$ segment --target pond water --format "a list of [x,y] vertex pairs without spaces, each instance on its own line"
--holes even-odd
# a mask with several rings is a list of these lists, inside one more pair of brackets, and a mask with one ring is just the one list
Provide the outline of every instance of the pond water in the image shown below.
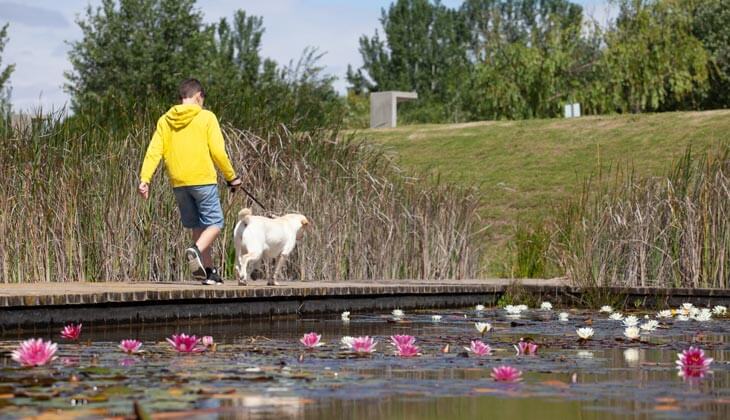
[[[503,310],[491,309],[481,312],[467,309],[408,312],[403,320],[395,322],[389,314],[352,314],[349,323],[341,321],[338,314],[320,318],[223,321],[109,327],[84,325],[80,343],[63,342],[55,329],[0,336],[0,417],[17,418],[42,414],[47,418],[122,418],[132,416],[134,402],[153,418],[207,418],[404,419],[454,419],[535,417],[540,419],[595,418],[730,418],[730,322],[716,317],[709,322],[662,320],[659,328],[635,342],[623,339],[624,325],[596,311],[572,311],[569,322],[558,321],[557,311],[529,310],[519,318],[508,318]],[[23,369],[9,357],[20,341],[34,336],[59,342],[58,359],[48,366]],[[679,377],[675,365],[678,353],[692,345],[701,347],[714,361],[709,376],[691,381]],[[177,332],[213,336],[217,344],[215,351],[187,355],[174,352],[164,339]],[[375,354],[358,358],[340,348],[341,336],[374,336],[378,342]],[[423,356],[405,359],[394,355],[388,336],[396,334],[415,335]],[[491,368],[506,364],[523,371],[523,381],[515,384],[498,383],[490,378]],[[472,339],[482,339],[494,349],[492,356],[470,357],[463,349]],[[523,337],[532,339],[540,346],[536,356],[516,356],[513,344]],[[128,356],[118,350],[119,341],[130,337],[144,341],[143,354]],[[326,345],[309,351],[298,342],[301,335],[311,331],[318,331]],[[588,324],[595,329],[595,337],[579,343],[575,330]],[[482,337],[473,326],[476,321],[490,322],[494,328]],[[440,323],[431,320],[434,313],[442,316]]]

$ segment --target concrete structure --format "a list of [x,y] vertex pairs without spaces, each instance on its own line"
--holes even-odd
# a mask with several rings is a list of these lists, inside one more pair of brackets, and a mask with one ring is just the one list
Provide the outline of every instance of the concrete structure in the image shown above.
[[419,98],[416,92],[385,91],[387,92],[374,92],[370,94],[370,112],[371,110],[370,125],[371,128],[394,128],[397,124],[397,103]]
[[[227,319],[332,313],[348,310],[362,312],[388,312],[393,309],[454,308],[472,306],[476,304],[494,305],[505,292],[517,285],[525,292],[533,295],[536,301],[548,300],[555,304],[574,305],[580,302],[582,290],[567,284],[562,280],[529,279],[512,281],[504,279],[486,279],[482,280],[408,281],[373,282],[363,281],[339,282],[287,282],[278,287],[267,287],[262,283],[241,288],[232,282],[222,286],[202,286],[196,283],[75,283],[3,284],[0,288],[0,332],[9,332],[17,329],[62,324],[73,321],[83,321],[85,325],[187,320]],[[730,289],[675,289],[647,288],[619,288],[607,290],[627,304],[666,307],[688,302],[703,306],[730,305]]]

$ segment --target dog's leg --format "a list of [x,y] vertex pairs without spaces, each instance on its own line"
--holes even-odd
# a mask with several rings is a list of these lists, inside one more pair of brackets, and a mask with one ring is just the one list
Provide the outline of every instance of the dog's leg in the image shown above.
[[268,285],[275,286],[279,285],[280,284],[276,281],[279,279],[281,271],[288,257],[289,256],[282,253],[279,257],[276,264],[272,279],[268,282]]
[[241,280],[239,277],[239,285],[245,285],[256,263],[261,257],[261,253],[253,253],[249,252],[241,257],[241,268],[239,274],[244,277]]

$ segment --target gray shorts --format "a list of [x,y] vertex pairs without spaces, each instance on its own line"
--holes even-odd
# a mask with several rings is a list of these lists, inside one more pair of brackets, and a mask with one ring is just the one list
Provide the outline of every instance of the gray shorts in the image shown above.
[[211,226],[223,228],[224,224],[224,219],[217,185],[213,184],[211,185],[189,186],[173,188],[173,189],[180,212],[182,225],[186,228],[205,228]]

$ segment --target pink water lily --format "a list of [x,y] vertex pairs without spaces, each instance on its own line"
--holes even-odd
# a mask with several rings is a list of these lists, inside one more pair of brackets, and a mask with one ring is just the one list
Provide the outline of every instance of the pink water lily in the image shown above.
[[492,348],[489,345],[484,343],[480,340],[472,340],[469,347],[464,347],[467,351],[472,353],[478,356],[484,356],[491,355]]
[[678,375],[687,378],[703,378],[709,371],[709,367],[713,360],[714,359],[706,357],[703,350],[699,348],[691,347],[679,354],[676,363],[679,371]]
[[537,353],[538,345],[530,341],[525,341],[521,339],[514,347],[516,350],[518,355],[533,355]]
[[415,337],[408,335],[394,335],[390,337],[391,341],[392,344],[396,347],[404,345],[413,345],[415,342]]
[[517,369],[507,365],[503,365],[498,367],[493,368],[491,376],[495,381],[502,382],[514,383],[518,382],[522,380],[522,372]]
[[319,335],[315,332],[311,332],[303,335],[303,337],[298,341],[306,347],[311,348],[319,347],[325,344],[321,342],[321,335]]
[[80,336],[82,328],[82,323],[77,324],[70,324],[65,326],[61,333],[62,338],[70,340],[78,340]]
[[134,339],[128,339],[121,341],[118,347],[125,353],[130,354],[135,354],[139,353],[142,346],[142,342]]
[[45,365],[56,359],[55,354],[57,350],[57,345],[49,340],[47,342],[42,339],[30,339],[22,342],[21,343],[18,348],[11,353],[11,358],[23,366],[32,367]]
[[207,347],[209,347],[213,346],[214,342],[214,340],[212,336],[204,336],[202,339],[202,344]]
[[201,343],[201,339],[196,337],[195,335],[189,336],[183,333],[181,334],[176,334],[171,337],[166,339],[170,344],[177,352],[184,353],[195,353],[202,352],[206,349],[197,346]]
[[369,354],[375,351],[375,347],[377,343],[371,337],[367,336],[363,336],[361,337],[357,337],[353,339],[352,346],[352,350],[357,353],[364,354]]
[[416,345],[406,343],[396,346],[396,354],[401,357],[415,357],[420,356],[420,350]]

